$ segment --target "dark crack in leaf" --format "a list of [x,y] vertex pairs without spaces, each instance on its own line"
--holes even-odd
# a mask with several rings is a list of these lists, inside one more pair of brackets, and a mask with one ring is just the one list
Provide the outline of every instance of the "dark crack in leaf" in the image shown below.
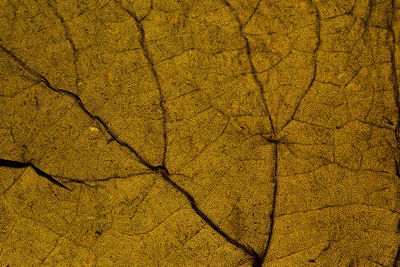
[[9,0],[0,3],[0,193],[0,264],[5,265],[42,265],[235,266],[398,266],[400,255],[399,223],[400,219],[400,112],[399,79],[400,2],[396,0],[372,1],[253,0],[191,1],[60,1],[56,0],[20,1]]

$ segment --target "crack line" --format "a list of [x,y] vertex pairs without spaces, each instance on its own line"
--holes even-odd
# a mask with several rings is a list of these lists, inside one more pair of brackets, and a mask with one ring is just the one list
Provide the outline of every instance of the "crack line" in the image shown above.
[[321,44],[321,15],[316,3],[315,3],[311,0],[310,3],[314,6],[316,18],[316,28],[317,42],[315,47],[313,51],[313,59],[314,65],[312,77],[306,89],[307,90],[304,90],[296,104],[296,105],[290,117],[288,118],[279,131],[282,131],[294,118],[302,102],[314,84],[316,80],[317,68],[317,54]]
[[154,166],[148,162],[134,149],[127,143],[120,140],[117,136],[109,127],[104,121],[103,119],[96,115],[94,115],[86,109],[80,97],[76,94],[66,90],[53,87],[46,77],[34,70],[28,66],[18,57],[11,51],[6,48],[0,44],[0,49],[8,55],[22,67],[31,75],[39,81],[43,83],[51,90],[57,93],[65,95],[73,99],[84,113],[94,120],[98,121],[104,128],[114,141],[115,141],[120,145],[126,148],[135,155],[139,162],[144,165],[149,169],[154,170]]
[[[252,267],[261,267],[265,259],[269,249],[270,249],[274,226],[276,214],[276,203],[278,187],[277,179],[278,159],[278,148],[279,140],[275,140],[274,138],[271,138],[271,142],[274,147],[273,156],[274,160],[274,164],[272,176],[273,190],[272,204],[271,211],[269,215],[270,222],[267,239],[265,247],[260,255],[256,252],[249,246],[253,254],[254,254]],[[260,93],[262,102],[265,110],[265,113],[271,126],[271,136],[275,137],[277,133],[267,102],[265,98],[265,90],[264,86],[259,78],[258,78],[256,69],[253,62],[251,54],[251,50],[249,41],[246,35],[243,31],[245,24],[242,23],[232,7],[227,0],[222,0],[225,5],[229,8],[239,27],[239,31],[246,44],[246,48],[247,56],[250,66],[253,79],[257,85]],[[258,2],[256,8],[258,9],[260,2]]]
[[74,79],[76,90],[79,90],[79,84],[80,78],[78,72],[78,50],[71,36],[70,30],[65,20],[61,15],[58,10],[50,0],[47,0],[47,4],[51,9],[60,22],[62,26],[64,31],[65,37],[69,43],[72,51],[73,62],[75,75],[75,79]]
[[[34,164],[31,161],[27,162],[22,162],[10,160],[2,159],[0,159],[0,167],[19,168],[17,169],[31,167],[38,175],[43,177],[50,181],[50,182],[55,184],[60,187],[61,187],[70,191],[73,191],[54,178],[49,174],[39,168]],[[17,181],[15,179],[13,183],[11,186]],[[7,188],[8,191],[11,188]]]
[[260,258],[258,254],[248,245],[241,244],[241,243],[235,240],[226,233],[220,228],[202,211],[201,211],[192,195],[176,183],[169,178],[170,174],[167,169],[163,166],[157,166],[156,169],[162,176],[164,180],[178,191],[183,194],[190,204],[192,208],[196,213],[199,216],[203,219],[203,221],[219,234],[227,241],[244,252],[250,256],[258,262]]
[[272,206],[269,218],[270,218],[270,226],[268,231],[268,235],[265,247],[261,255],[261,264],[265,259],[267,254],[270,248],[273,234],[274,226],[276,215],[276,208],[278,185],[277,179],[278,161],[278,143],[274,143],[274,153],[273,155],[274,159],[274,164],[272,177],[273,189]]
[[149,50],[145,44],[145,31],[143,27],[142,22],[136,15],[128,9],[122,6],[122,3],[116,2],[129,16],[133,18],[138,29],[140,33],[139,42],[144,56],[149,66],[151,72],[156,83],[156,88],[158,92],[159,96],[159,105],[162,113],[163,141],[163,156],[161,166],[165,166],[166,159],[167,153],[167,137],[166,120],[166,116],[165,99],[163,94],[159,77],[158,73],[155,67],[154,61],[150,55]]
[[[273,121],[267,102],[265,98],[265,90],[264,86],[259,78],[258,79],[257,73],[251,54],[251,50],[249,40],[246,35],[243,31],[243,27],[245,26],[240,20],[240,18],[239,18],[230,4],[227,0],[222,0],[222,1],[230,10],[239,27],[239,32],[245,42],[245,47],[248,60],[251,69],[250,73],[252,74],[252,77],[258,88],[265,111],[267,118],[268,118],[271,129],[271,130],[274,134],[276,130]],[[256,9],[258,9],[259,3],[258,3],[256,7]]]

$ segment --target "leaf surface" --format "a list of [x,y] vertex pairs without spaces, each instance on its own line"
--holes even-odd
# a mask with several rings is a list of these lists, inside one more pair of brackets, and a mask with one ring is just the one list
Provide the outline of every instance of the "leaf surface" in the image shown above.
[[399,260],[399,207],[400,113],[399,82],[400,1],[305,1],[243,1],[239,0],[203,1],[10,1],[0,2],[0,261],[2,265],[40,264],[59,265],[210,266],[395,266]]

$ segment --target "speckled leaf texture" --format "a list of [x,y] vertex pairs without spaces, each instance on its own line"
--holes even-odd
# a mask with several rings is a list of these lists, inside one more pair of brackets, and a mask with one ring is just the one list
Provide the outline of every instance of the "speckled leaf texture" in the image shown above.
[[145,0],[0,0],[0,266],[48,265],[53,266],[244,266],[262,267],[304,266],[400,266],[400,260],[400,0]]

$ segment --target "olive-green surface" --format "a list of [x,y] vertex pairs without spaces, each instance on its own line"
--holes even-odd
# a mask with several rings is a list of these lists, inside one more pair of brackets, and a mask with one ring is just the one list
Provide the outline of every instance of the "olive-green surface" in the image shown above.
[[[81,266],[340,266],[394,266],[399,258],[400,180],[400,1],[380,0],[144,0],[140,1],[0,0],[0,158],[22,166],[0,166],[0,266],[48,265]],[[66,186],[68,190],[50,181],[50,177]]]

